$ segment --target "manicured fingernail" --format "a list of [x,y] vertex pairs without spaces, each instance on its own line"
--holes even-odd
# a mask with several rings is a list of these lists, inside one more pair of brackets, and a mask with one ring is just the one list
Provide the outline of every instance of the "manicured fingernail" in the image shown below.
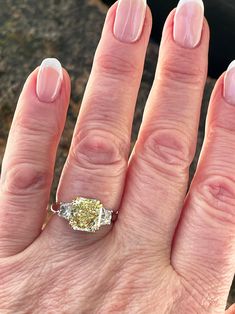
[[114,34],[116,38],[122,42],[132,43],[136,41],[140,38],[143,28],[145,18],[146,14],[146,9],[147,7],[146,0],[119,0],[117,8],[114,26]]
[[224,80],[224,97],[226,101],[227,102],[232,105],[235,105],[235,61],[233,61],[229,66],[225,75]]
[[180,0],[177,7],[174,19],[174,40],[180,45],[186,48],[192,48],[196,47],[199,43],[201,39],[202,30],[203,26],[204,14],[204,5],[202,0]]
[[60,92],[62,80],[63,80],[63,74],[62,67],[60,63],[57,59],[53,58],[46,58],[48,59],[44,59],[42,63],[38,72],[37,79],[36,92],[38,97],[40,101],[45,102],[54,102],[58,96]]

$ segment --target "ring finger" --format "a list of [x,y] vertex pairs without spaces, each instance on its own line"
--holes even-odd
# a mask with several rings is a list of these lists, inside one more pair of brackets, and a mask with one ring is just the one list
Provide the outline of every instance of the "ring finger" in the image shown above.
[[[143,71],[145,56],[151,29],[151,14],[144,0],[132,1],[123,0],[112,6],[107,15],[101,39],[96,52],[90,78],[85,93],[81,109],[75,130],[70,150],[62,175],[58,189],[57,197],[59,201],[69,201],[78,195],[83,197],[100,199],[106,208],[117,210],[119,206],[123,190],[129,151],[131,130],[135,105]],[[71,229],[65,221],[55,216],[48,226],[48,230],[59,233],[65,238],[66,234],[70,235]],[[97,237],[103,235],[102,230]],[[78,232],[80,238],[84,235]],[[104,228],[105,233],[110,229]]]

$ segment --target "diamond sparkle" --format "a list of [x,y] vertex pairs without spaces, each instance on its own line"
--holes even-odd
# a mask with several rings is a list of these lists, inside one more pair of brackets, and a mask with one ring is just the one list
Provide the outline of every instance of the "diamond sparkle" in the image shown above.
[[72,205],[70,211],[69,223],[74,230],[79,230],[83,231],[94,232],[99,229],[101,221],[102,211],[103,206],[100,201],[93,199],[88,199],[79,197],[72,202]]
[[82,197],[78,197],[69,203],[58,202],[51,204],[51,211],[61,217],[67,220],[72,228],[72,229],[77,230],[90,232],[94,232],[100,229],[101,226],[110,225],[116,220],[112,219],[118,215],[111,210],[104,208],[102,203],[98,200],[94,199],[89,199]]

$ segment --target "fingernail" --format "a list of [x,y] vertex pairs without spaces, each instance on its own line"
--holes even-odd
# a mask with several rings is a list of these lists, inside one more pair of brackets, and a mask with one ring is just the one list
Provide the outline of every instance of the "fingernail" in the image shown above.
[[174,40],[180,45],[186,48],[192,48],[196,47],[199,43],[201,39],[202,30],[203,26],[204,14],[204,5],[202,0],[180,0],[177,7],[174,19]]
[[42,63],[38,72],[37,79],[36,92],[38,97],[40,101],[45,102],[54,102],[58,96],[60,92],[62,80],[63,80],[63,74],[62,67],[60,63],[57,59],[53,58],[46,58],[48,59],[44,59]]
[[147,7],[146,0],[119,0],[118,3],[115,20],[114,27],[114,34],[117,39],[123,42],[131,43],[136,41],[140,38],[143,28],[145,18],[146,14],[146,9]]
[[227,102],[232,105],[235,105],[235,61],[233,61],[229,66],[225,75],[224,80],[224,97],[226,101]]

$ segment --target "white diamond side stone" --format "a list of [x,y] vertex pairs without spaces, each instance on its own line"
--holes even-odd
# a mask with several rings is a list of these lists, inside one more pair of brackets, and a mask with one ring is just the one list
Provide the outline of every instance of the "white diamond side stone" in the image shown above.
[[112,211],[108,210],[104,208],[102,208],[102,213],[101,220],[100,224],[103,225],[110,225],[112,221]]
[[65,203],[61,205],[60,210],[58,214],[60,216],[68,220],[70,219],[71,215],[71,204],[69,203]]

